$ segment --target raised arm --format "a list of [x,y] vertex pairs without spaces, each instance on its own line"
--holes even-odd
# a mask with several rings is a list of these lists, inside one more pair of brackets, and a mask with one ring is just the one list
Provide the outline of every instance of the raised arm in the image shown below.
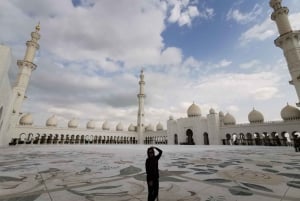
[[158,155],[156,156],[154,156],[158,159],[160,159],[161,156],[163,151],[157,147],[152,147],[154,148],[158,151]]

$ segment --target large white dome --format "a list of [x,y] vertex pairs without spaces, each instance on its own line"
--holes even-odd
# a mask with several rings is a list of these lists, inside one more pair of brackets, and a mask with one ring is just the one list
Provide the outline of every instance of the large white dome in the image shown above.
[[293,120],[300,119],[300,110],[295,107],[291,106],[288,103],[281,111],[281,116],[284,121]]
[[49,127],[56,127],[57,125],[57,119],[55,115],[52,115],[51,118],[50,116],[46,122],[46,126]]
[[105,121],[102,126],[102,129],[105,130],[110,130],[110,126],[108,122],[106,121]]
[[116,127],[116,131],[123,131],[124,127],[123,129],[123,124],[120,122],[119,122]]
[[154,129],[151,123],[144,129],[147,131],[154,131]]
[[262,113],[258,111],[253,108],[253,109],[248,115],[248,119],[250,123],[263,123],[264,121],[264,117]]
[[128,128],[128,131],[132,132],[135,131],[135,126],[134,128],[133,124],[130,124]]
[[79,123],[78,122],[74,117],[73,119],[71,119],[68,123],[68,128],[77,128]]
[[22,125],[30,126],[33,125],[33,119],[31,114],[29,113],[28,113],[24,115],[20,118],[19,124]]
[[163,125],[159,122],[156,127],[157,132],[158,131],[162,131],[163,129]]
[[224,124],[227,125],[235,125],[236,123],[236,121],[234,117],[232,117],[234,116],[229,113],[227,113],[224,118]]
[[96,125],[95,127],[95,121],[93,120],[91,120],[87,122],[86,128],[89,129],[95,129]]
[[188,117],[192,117],[201,116],[201,111],[199,106],[194,103],[188,108],[187,113]]

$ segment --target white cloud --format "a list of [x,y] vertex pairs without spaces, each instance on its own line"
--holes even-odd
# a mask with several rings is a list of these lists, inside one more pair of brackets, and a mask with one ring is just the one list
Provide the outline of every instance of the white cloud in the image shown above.
[[228,105],[230,106],[226,107],[226,110],[231,113],[236,113],[240,110],[238,106],[236,105]]
[[227,14],[226,19],[229,20],[233,20],[237,22],[238,23],[245,24],[254,21],[262,12],[262,6],[255,4],[255,5],[251,11],[247,13],[243,13],[238,9],[233,9],[231,8]]
[[276,30],[276,26],[272,20],[268,18],[261,24],[257,24],[252,27],[242,34],[239,40],[240,40],[241,44],[244,45],[254,40],[257,40],[262,41],[266,39],[276,35],[277,31]]
[[[242,45],[244,45],[250,42],[255,41],[263,41],[271,37],[276,37],[274,36],[279,35],[277,30],[276,23],[269,18],[271,17],[269,17],[260,24],[257,24],[252,27],[242,34],[240,38],[239,39]],[[294,30],[296,30],[300,29],[300,23],[298,19],[300,18],[300,13],[289,14],[291,15],[289,17],[291,25]]]
[[300,20],[299,22],[300,17],[300,13],[293,13],[295,14],[290,14],[289,18],[290,20],[291,26],[293,30],[300,30]]
[[240,68],[245,69],[250,69],[255,67],[261,64],[262,63],[258,60],[255,59],[250,61],[249,62],[240,64]]
[[250,91],[250,95],[251,93],[255,99],[260,100],[267,100],[271,99],[278,93],[278,89],[274,87],[261,87],[263,88],[258,88],[254,90]]
[[219,63],[215,64],[216,69],[217,68],[221,68],[226,67],[232,64],[232,61],[231,61],[225,59],[221,60]]
[[201,10],[199,11],[198,7],[192,4],[194,4],[192,1],[188,0],[183,0],[185,1],[179,0],[169,0],[167,1],[170,7],[170,14],[168,18],[168,22],[174,23],[178,23],[179,26],[191,26],[194,18],[199,17],[203,19],[209,19],[213,17],[214,15],[214,9],[205,7]]

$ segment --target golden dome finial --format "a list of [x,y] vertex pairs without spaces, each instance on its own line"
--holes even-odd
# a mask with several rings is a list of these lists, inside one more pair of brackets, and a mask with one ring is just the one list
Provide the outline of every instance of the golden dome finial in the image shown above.
[[38,24],[35,28],[37,32],[40,31],[40,22],[38,22]]

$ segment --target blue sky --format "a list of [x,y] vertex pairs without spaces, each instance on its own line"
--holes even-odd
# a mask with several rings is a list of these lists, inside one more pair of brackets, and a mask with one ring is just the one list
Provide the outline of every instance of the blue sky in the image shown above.
[[[263,113],[266,121],[281,120],[280,112],[287,102],[293,106],[298,101],[293,87],[288,84],[290,77],[282,51],[274,45],[273,41],[279,36],[275,23],[270,20],[271,9],[268,0],[135,0],[100,0],[27,0],[1,1],[0,23],[4,31],[0,32],[0,42],[11,46],[14,60],[10,74],[14,81],[17,71],[15,61],[24,57],[25,44],[38,21],[41,22],[41,31],[40,48],[35,61],[39,68],[33,72],[27,94],[28,98],[24,104],[24,112],[32,112],[36,124],[41,125],[53,114],[57,115],[61,122],[58,126],[65,127],[70,118],[79,118],[81,127],[85,127],[86,122],[91,119],[96,120],[99,128],[105,120],[110,121],[112,129],[121,121],[126,129],[130,123],[136,124],[138,83],[139,72],[143,68],[145,72],[146,88],[146,124],[156,125],[159,121],[165,125],[170,115],[176,118],[185,117],[187,108],[194,102],[200,106],[203,117],[212,106],[216,111],[231,112],[239,124],[248,122],[248,114],[254,107]],[[298,0],[283,0],[282,4],[290,9],[290,22],[295,30],[300,29],[300,8]]]

